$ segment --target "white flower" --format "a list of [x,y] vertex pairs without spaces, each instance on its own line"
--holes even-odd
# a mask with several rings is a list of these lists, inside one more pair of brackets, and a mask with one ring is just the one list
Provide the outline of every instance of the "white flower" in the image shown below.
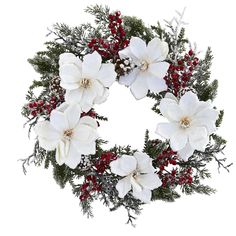
[[130,87],[132,93],[136,99],[140,99],[145,97],[149,90],[154,93],[158,93],[167,89],[167,86],[163,78],[165,75],[169,67],[169,63],[164,62],[168,54],[168,45],[166,42],[162,42],[159,38],[155,38],[150,41],[148,45],[141,39],[137,37],[131,37],[130,43],[128,47],[119,52],[120,58],[131,58],[132,62],[136,67],[127,75],[121,77],[119,81],[120,83]]
[[95,141],[98,137],[97,130],[97,122],[92,118],[88,116],[81,117],[81,110],[78,104],[69,105],[64,102],[57,110],[53,110],[50,116],[50,121],[43,121],[38,123],[35,127],[35,131],[38,137],[39,145],[46,150],[50,151],[56,149],[56,160],[59,165],[65,164],[71,168],[75,168],[80,162],[81,158],[81,154],[87,155],[91,154],[95,154]]
[[110,164],[111,172],[117,175],[124,177],[117,182],[116,188],[119,193],[119,197],[122,198],[132,189],[132,193],[135,198],[139,199],[145,203],[150,202],[151,198],[151,190],[159,187],[162,183],[157,174],[154,174],[155,170],[152,165],[152,160],[147,154],[140,152],[135,152],[134,156],[124,155]]
[[214,109],[212,107],[210,102],[199,101],[197,95],[192,92],[187,92],[178,101],[175,96],[169,93],[161,100],[160,105],[160,110],[163,116],[169,120],[169,123],[162,123],[158,124],[157,128],[156,133],[162,136],[167,139],[170,139],[170,145],[173,150],[178,152],[179,156],[184,160],[187,161],[189,157],[193,154],[194,150],[204,151],[209,141],[209,135],[216,131],[216,126],[215,124],[218,117],[218,112]]
[[91,54],[87,54],[83,59],[83,63],[78,57],[71,53],[64,53],[60,55],[59,66],[59,72],[61,80],[61,86],[66,89],[65,100],[69,103],[79,103],[83,111],[87,112],[91,109],[94,104],[99,104],[105,102],[108,96],[108,89],[116,79],[116,73],[114,69],[114,65],[110,63],[102,64],[102,60],[100,55],[96,51]]

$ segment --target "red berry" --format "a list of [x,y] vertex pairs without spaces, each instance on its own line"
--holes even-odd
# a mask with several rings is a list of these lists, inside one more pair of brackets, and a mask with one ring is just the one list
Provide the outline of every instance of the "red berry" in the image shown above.
[[37,111],[35,110],[34,109],[31,113],[31,114],[33,117],[37,116]]
[[189,60],[189,55],[186,54],[185,56],[185,60]]
[[97,41],[94,37],[91,41],[92,44],[95,44]]
[[197,60],[196,62],[195,60],[193,63],[194,66],[197,66],[198,64]]
[[34,107],[33,103],[29,103],[28,106],[28,107],[32,109]]
[[90,42],[86,45],[90,48],[94,47],[92,46],[94,45]]
[[39,100],[38,103],[39,106],[43,106],[44,105],[44,101],[43,100]]
[[111,31],[112,34],[116,34],[117,32],[115,28],[112,28]]
[[120,11],[116,11],[115,14],[118,18],[121,14],[121,12]]
[[102,45],[104,49],[108,48],[109,45],[107,43],[103,43],[103,45]]
[[191,184],[192,184],[193,178],[190,176],[188,176],[188,183]]
[[121,24],[122,23],[122,19],[120,18],[118,18],[117,21],[118,24]]
[[38,105],[38,103],[37,102],[33,102],[33,105],[32,103],[33,107],[37,107]]
[[164,165],[161,165],[160,168],[161,172],[162,171],[165,169]]
[[194,53],[192,49],[190,50],[189,50],[188,54],[190,55],[188,56],[193,56]]
[[112,21],[115,19],[115,16],[111,14],[109,16],[109,20]]
[[171,163],[169,164],[176,165],[176,160],[172,159],[168,162]]
[[171,74],[171,77],[174,79],[178,79],[179,78],[179,74],[175,73]]

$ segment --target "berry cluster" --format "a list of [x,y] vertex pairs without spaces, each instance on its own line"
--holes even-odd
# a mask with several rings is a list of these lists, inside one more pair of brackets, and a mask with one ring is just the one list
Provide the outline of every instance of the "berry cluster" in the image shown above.
[[168,73],[164,78],[168,87],[173,93],[176,96],[180,95],[179,92],[187,87],[190,80],[192,76],[194,70],[198,64],[199,60],[196,56],[195,51],[191,50],[186,54],[185,54],[183,58],[179,59],[176,64],[171,64],[168,70]]
[[108,17],[108,23],[107,27],[109,28],[111,35],[111,37],[106,39],[99,38],[97,39],[93,38],[88,44],[88,46],[91,50],[96,51],[104,58],[106,59],[110,59],[115,61],[118,57],[118,52],[122,49],[128,46],[130,40],[126,39],[126,34],[122,24],[123,21],[121,17],[120,18],[121,14],[118,10],[114,14],[110,14]]
[[65,90],[60,86],[60,77],[57,77],[53,78],[50,82],[50,83],[49,87],[51,92],[57,94],[63,95],[65,94]]
[[178,168],[174,168],[170,171],[167,170],[170,164],[174,166],[178,164],[178,157],[177,153],[170,149],[166,149],[168,150],[164,150],[160,155],[159,154],[156,160],[157,162],[157,166],[158,166],[160,170],[158,173],[159,176],[162,180],[162,186],[164,187],[169,186],[182,185],[187,184],[191,184],[193,180],[192,175],[192,168],[185,168],[179,172]]
[[183,171],[178,171],[178,169],[176,168],[172,169],[169,173],[169,171],[164,172],[166,173],[160,172],[158,173],[160,178],[162,179],[162,185],[163,187],[181,185],[192,184],[193,180],[192,173],[192,169],[193,168],[189,167],[182,170]]
[[81,191],[80,200],[83,201],[84,201],[91,196],[95,192],[100,192],[101,190],[101,186],[97,183],[97,179],[96,176],[92,175],[87,175],[89,176],[86,176],[85,180],[80,189]]
[[158,154],[157,160],[157,164],[160,170],[160,172],[164,171],[167,166],[168,168],[169,164],[174,165],[178,164],[177,163],[177,153],[170,149],[168,149],[164,150],[159,156]]
[[60,96],[53,95],[53,96],[46,98],[32,101],[26,105],[29,115],[30,115],[33,117],[44,115],[50,115],[51,111],[55,109],[57,107],[62,103],[64,102],[64,96],[62,95],[58,95]]
[[115,65],[115,69],[116,73],[120,76],[122,76],[130,72],[135,66],[131,61],[129,58],[125,58],[127,59],[117,59]]
[[193,172],[191,167],[187,167],[189,168],[185,168],[182,172],[181,170],[179,177],[178,182],[179,185],[190,184],[193,182],[192,172]]
[[106,152],[102,154],[100,159],[95,163],[95,168],[98,174],[103,174],[108,167],[111,161],[116,160],[117,158],[117,157],[114,153],[110,152]]

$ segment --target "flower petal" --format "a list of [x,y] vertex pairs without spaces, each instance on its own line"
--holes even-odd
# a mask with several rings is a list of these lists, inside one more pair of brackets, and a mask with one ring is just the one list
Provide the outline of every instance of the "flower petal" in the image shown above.
[[173,93],[167,92],[165,96],[165,98],[171,99],[175,101],[177,103],[178,103],[178,99],[172,94]]
[[79,142],[79,143],[86,144],[91,142],[95,140],[98,136],[97,131],[93,128],[87,125],[83,124],[79,124],[74,130],[73,140],[75,140]]
[[91,127],[95,129],[99,128],[98,127],[97,121],[93,118],[89,116],[84,116],[80,119],[79,124],[82,125],[86,125]]
[[200,118],[201,118],[214,121],[216,122],[217,119],[219,115],[219,112],[215,109],[211,108],[207,108],[205,109],[204,109],[195,114],[195,117]]
[[163,116],[170,120],[171,120],[168,114],[169,108],[172,104],[176,105],[177,107],[177,101],[171,98],[163,98],[160,103],[160,110]]
[[146,43],[141,39],[137,37],[132,37],[130,41],[130,42],[129,46],[130,50],[134,56],[140,59],[144,59],[146,55]]
[[48,151],[52,151],[55,150],[58,144],[59,140],[52,140],[42,137],[38,136],[39,146]]
[[91,54],[89,54],[85,55],[83,60],[82,67],[82,77],[85,78],[91,78],[95,77],[98,73],[101,66],[101,64],[102,60],[100,54],[99,56],[98,52],[95,51]]
[[211,134],[213,133],[217,130],[216,126],[215,121],[209,120],[210,119],[200,118],[196,118],[191,122],[191,126],[194,127],[202,127],[202,126],[206,128],[209,136]]
[[165,60],[168,54],[169,48],[168,50],[168,45],[167,43],[162,41],[158,38],[156,38],[158,37],[154,38],[148,43],[147,48],[147,53],[149,61],[150,62],[158,61],[162,61]]
[[76,65],[72,64],[65,64],[59,68],[59,75],[63,83],[78,83],[81,77],[81,72]]
[[135,152],[134,155],[135,159],[136,157],[137,163],[137,169],[139,172],[144,174],[145,173],[154,173],[155,171],[155,170],[152,164],[152,160],[146,153],[140,152]]
[[131,189],[131,187],[130,176],[126,176],[128,177],[123,178],[120,180],[118,182],[116,186],[117,192],[118,190],[119,196],[120,198],[124,198],[124,197]]
[[153,63],[149,65],[148,70],[148,72],[157,77],[160,79],[162,79],[166,74],[168,70],[170,64],[166,62],[156,62],[158,63]]
[[147,53],[149,60],[150,63],[158,59],[159,57],[160,59],[161,53],[161,40],[158,38],[156,37],[154,38],[150,41],[149,42],[147,46]]
[[187,161],[188,161],[188,158],[192,156],[194,152],[194,149],[189,145],[191,144],[187,143],[184,148],[178,151],[178,155],[182,160]]
[[183,130],[184,131],[180,130],[179,131],[172,135],[170,139],[170,145],[173,150],[174,151],[178,151],[184,148],[188,140],[188,138],[187,133]]
[[45,138],[49,140],[58,140],[60,136],[60,133],[51,125],[49,121],[43,121],[39,122],[35,125],[34,130],[37,136]]
[[155,189],[161,186],[162,185],[162,181],[160,179],[157,174],[151,173],[147,174],[145,174],[137,176],[136,179],[139,184],[145,188],[151,190]]
[[74,90],[79,88],[79,83],[69,83],[61,81],[60,82],[60,86],[63,88],[67,90]]
[[106,87],[109,87],[115,82],[117,74],[116,75],[114,64],[109,63],[107,64],[102,64],[100,71],[99,71],[97,79]]
[[147,78],[148,88],[151,92],[157,93],[161,93],[159,92],[167,90],[168,87],[167,86],[165,80],[161,78],[161,79],[157,77],[150,74],[151,75]]
[[82,64],[81,60],[73,54],[71,53],[62,53],[59,57],[59,65],[62,66],[66,64],[75,64],[81,71]]
[[96,96],[103,96],[104,92],[105,88],[106,89],[100,81],[96,80],[94,80],[93,82],[93,86],[89,89],[93,90],[94,94],[96,94]]
[[63,165],[65,162],[66,157],[65,152],[65,143],[62,141],[61,140],[57,147],[56,152],[56,160],[59,165]]
[[170,121],[174,121],[179,122],[180,120],[183,116],[183,112],[180,108],[176,103],[174,100],[165,98],[161,100],[160,105],[160,110],[163,116],[167,118]]
[[209,139],[206,128],[204,127],[194,127],[192,130],[191,128],[188,134],[189,136],[189,142],[192,148],[201,151],[205,151],[205,150],[207,143],[208,145]]
[[51,113],[50,118],[50,123],[57,131],[62,132],[68,129],[69,129],[69,124],[65,114],[57,110],[53,110]]
[[147,73],[139,73],[136,78],[136,79],[132,84],[130,88],[131,88],[131,91],[133,95],[137,100],[140,99],[144,98],[147,95],[148,91],[147,77]]
[[91,109],[94,103],[94,100],[96,97],[97,96],[96,91],[95,89],[85,89],[82,96],[80,103],[82,111],[87,112]]
[[96,152],[96,145],[95,140],[89,143],[83,143],[73,140],[72,139],[72,143],[75,147],[78,152],[84,155],[91,155],[89,154],[94,155]]
[[70,90],[66,90],[65,99],[66,102],[71,103],[80,103],[83,93],[84,89],[78,88],[79,89]]
[[94,100],[94,104],[100,104],[104,103],[107,99],[109,95],[109,89],[105,88],[104,91],[103,95],[101,96],[97,96]]
[[80,162],[81,160],[81,154],[76,150],[78,149],[74,147],[73,143],[71,143],[69,149],[68,154],[65,160],[65,164],[70,167],[70,168],[75,169]]
[[135,80],[139,72],[139,69],[138,68],[134,68],[134,70],[130,72],[126,75],[125,76],[121,76],[119,79],[119,83],[126,86],[130,86]]
[[174,135],[180,128],[179,129],[179,125],[178,123],[174,123],[170,122],[172,123],[159,123],[157,126],[156,133],[163,137],[167,139],[170,139],[172,135]]
[[135,198],[140,200],[145,203],[149,203],[151,200],[152,193],[151,190],[147,189],[144,188],[142,191],[139,191],[136,189],[134,187],[132,193]]
[[126,47],[126,48],[120,51],[119,50],[119,55],[121,59],[130,58],[134,57],[133,56],[132,51],[131,53],[130,47]]
[[137,160],[132,156],[126,155],[122,155],[120,158],[110,163],[111,171],[113,173],[120,176],[126,176],[133,172],[136,168],[137,164]]
[[70,104],[66,110],[65,109],[65,114],[68,121],[69,127],[70,128],[74,128],[78,123],[80,119],[81,113],[81,109],[79,105],[77,104],[71,104],[71,106]]
[[190,91],[186,93],[180,98],[179,105],[182,110],[184,114],[184,115],[191,116],[196,112],[199,102],[197,95]]

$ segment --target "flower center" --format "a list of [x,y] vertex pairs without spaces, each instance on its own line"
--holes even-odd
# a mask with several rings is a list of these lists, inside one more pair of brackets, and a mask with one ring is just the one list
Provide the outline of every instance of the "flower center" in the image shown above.
[[73,134],[73,129],[67,129],[69,130],[65,130],[63,135],[66,140],[70,140]]
[[183,117],[182,119],[181,117],[180,124],[181,128],[185,128],[183,129],[188,128],[190,127],[190,125],[191,121],[189,117]]
[[148,69],[149,63],[148,65],[147,61],[142,61],[140,67],[141,72],[142,71],[146,71]]
[[81,88],[85,88],[86,89],[91,87],[92,83],[90,79],[87,79],[85,78],[80,81],[80,86]]

